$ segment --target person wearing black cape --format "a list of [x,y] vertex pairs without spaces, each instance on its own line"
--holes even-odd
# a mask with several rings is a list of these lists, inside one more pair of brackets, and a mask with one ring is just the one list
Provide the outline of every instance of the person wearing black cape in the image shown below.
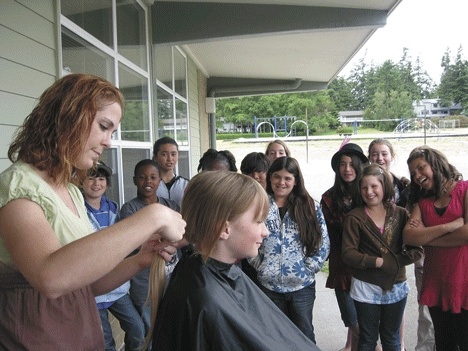
[[176,267],[157,311],[152,336],[152,351],[246,350],[267,351],[320,350],[317,346],[300,331],[276,306],[242,271],[235,263],[244,258],[256,256],[260,245],[268,233],[264,223],[269,207],[267,195],[259,183],[252,178],[241,174],[229,172],[202,172],[193,177],[186,189],[181,208],[182,217],[188,222],[184,238],[195,245],[195,254],[183,257]]

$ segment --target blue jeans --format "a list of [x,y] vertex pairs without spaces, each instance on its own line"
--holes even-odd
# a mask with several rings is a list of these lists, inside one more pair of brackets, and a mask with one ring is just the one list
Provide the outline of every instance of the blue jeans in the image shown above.
[[103,309],[99,310],[105,341],[105,351],[115,351],[116,349],[111,327],[108,317],[108,311],[112,313],[118,320],[122,329],[125,333],[124,343],[125,341],[125,350],[128,351],[141,350],[145,336],[145,328],[142,320],[129,295],[127,294],[114,302],[108,309]]
[[314,283],[304,288],[297,291],[286,293],[278,293],[267,289],[262,286],[262,290],[288,317],[307,337],[315,343],[315,339],[312,313],[316,295],[315,284],[315,280]]
[[355,301],[360,332],[359,339],[359,351],[374,351],[378,341],[379,333],[382,345],[383,351],[401,351],[400,334],[400,327],[406,303],[406,297],[400,301],[392,304],[381,304],[383,305],[364,303]]
[[149,332],[151,325],[151,305],[146,303],[142,305],[135,305],[136,308],[143,322],[146,336]]

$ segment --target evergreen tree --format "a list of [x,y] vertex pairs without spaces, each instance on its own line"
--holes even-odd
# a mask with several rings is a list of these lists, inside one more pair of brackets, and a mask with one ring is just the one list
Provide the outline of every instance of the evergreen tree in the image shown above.
[[434,84],[434,82],[428,74],[426,70],[423,69],[419,56],[418,56],[415,63],[413,67],[413,79],[419,90],[419,99],[414,99],[416,100],[433,98],[437,98],[436,92],[436,88],[437,88]]
[[327,92],[328,92],[330,98],[334,103],[337,111],[351,111],[358,110],[360,106],[356,98],[353,94],[353,87],[352,83],[343,77],[337,77],[329,84]]
[[463,50],[461,45],[457,52],[455,60],[452,64],[450,57],[450,51],[447,49],[442,59],[441,65],[443,69],[441,80],[438,90],[439,97],[445,106],[449,106],[453,103],[460,103],[464,109],[468,104],[468,62],[463,59]]
[[368,103],[373,92],[368,90],[371,86],[371,77],[373,70],[373,66],[367,66],[365,62],[365,54],[358,62],[352,70],[348,79],[352,87],[352,92],[354,97],[357,102],[356,110],[364,110]]
[[430,79],[426,72],[422,68],[421,63],[418,57],[414,65],[412,61],[407,48],[403,48],[403,54],[397,66],[400,72],[402,82],[403,86],[400,90],[408,92],[413,100],[421,100],[423,97],[428,95],[427,89],[430,89]]
[[[436,88],[431,78],[423,68],[419,56],[413,64],[408,48],[404,48],[402,56],[398,63],[388,60],[378,66],[365,64],[365,56],[355,65],[348,78],[338,77],[332,81],[326,91],[267,95],[236,98],[225,98],[217,100],[217,115],[245,129],[254,125],[254,116],[261,118],[272,118],[276,116],[293,116],[297,119],[307,121],[310,130],[325,130],[331,128],[336,128],[339,124],[337,117],[339,111],[364,110],[364,119],[376,121],[365,126],[374,126],[383,130],[390,130],[397,125],[398,121],[387,121],[395,119],[401,120],[414,117],[412,102],[439,96],[442,102],[448,107],[452,102],[461,103],[464,107],[468,102],[468,62],[463,59],[461,46],[458,51],[454,62],[451,61],[450,52],[448,48],[441,60],[443,69],[440,86]],[[289,119],[287,127],[289,133],[293,120]],[[296,129],[304,128],[302,124],[297,124]]]

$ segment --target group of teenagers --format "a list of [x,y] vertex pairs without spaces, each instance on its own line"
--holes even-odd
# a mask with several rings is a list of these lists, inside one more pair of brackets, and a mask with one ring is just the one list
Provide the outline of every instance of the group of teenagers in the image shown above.
[[239,174],[232,152],[210,149],[201,157],[197,174],[189,180],[175,174],[178,156],[178,144],[167,136],[156,141],[152,158],[136,163],[133,179],[138,195],[120,208],[105,195],[113,171],[99,159],[104,149],[109,147],[123,115],[124,100],[119,88],[97,76],[70,73],[45,90],[37,104],[15,136],[7,154],[13,164],[0,174],[0,349],[11,350],[104,350],[115,348],[107,312],[114,314],[125,331],[125,350],[318,350],[312,321],[315,298],[315,276],[328,259],[330,272],[325,286],[334,289],[343,321],[349,332],[344,350],[402,350],[403,315],[409,290],[404,267],[416,262],[423,270],[419,303],[429,307],[437,350],[468,350],[468,273],[464,264],[468,257],[468,237],[465,223],[468,219],[468,183],[440,151],[427,146],[416,147],[407,158],[410,180],[399,178],[389,171],[395,153],[388,139],[376,139],[369,146],[368,158],[357,143],[343,143],[330,162],[335,175],[334,185],[317,202],[308,193],[298,161],[292,157],[287,145],[278,139],[268,144],[266,153],[252,152],[242,160]]

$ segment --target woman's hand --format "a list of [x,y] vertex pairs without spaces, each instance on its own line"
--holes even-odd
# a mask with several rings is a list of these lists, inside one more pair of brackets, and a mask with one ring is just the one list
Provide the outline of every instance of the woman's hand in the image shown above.
[[170,262],[173,258],[173,256],[177,253],[177,249],[174,243],[169,245],[165,246],[161,249],[158,252],[158,253],[166,262]]
[[448,244],[440,245],[439,240],[444,241],[452,235],[446,235],[453,232],[464,225],[463,218],[459,218],[451,222],[432,226],[425,226],[422,219],[421,209],[417,203],[412,210],[410,216],[410,218],[405,225],[403,232],[403,240],[404,244],[415,246],[424,246],[430,243],[434,246],[444,246]]
[[410,219],[407,224],[412,228],[424,228],[425,226],[421,220],[417,219]]
[[448,224],[449,228],[448,229],[449,233],[453,232],[457,229],[461,227],[465,224],[464,221],[465,220],[461,217],[449,223]]
[[182,247],[187,245],[187,241],[184,239],[174,242],[168,241],[160,237],[159,234],[155,234],[150,240],[143,244],[138,254],[140,257],[139,261],[142,268],[146,268],[150,266],[153,260],[153,257],[155,253],[159,254],[166,262],[170,262],[172,259],[174,254],[176,254],[178,248]]
[[185,231],[186,222],[184,221],[179,213],[163,205],[159,205],[157,219],[161,223],[163,223],[156,233],[162,238],[172,242],[176,242],[181,240]]
[[400,179],[400,181],[403,185],[405,187],[409,186],[411,181],[407,178],[403,176]]
[[426,244],[430,246],[443,247],[454,247],[468,244],[468,227],[464,223],[464,218],[460,217],[453,221],[445,224],[446,228],[447,234],[432,241]]

